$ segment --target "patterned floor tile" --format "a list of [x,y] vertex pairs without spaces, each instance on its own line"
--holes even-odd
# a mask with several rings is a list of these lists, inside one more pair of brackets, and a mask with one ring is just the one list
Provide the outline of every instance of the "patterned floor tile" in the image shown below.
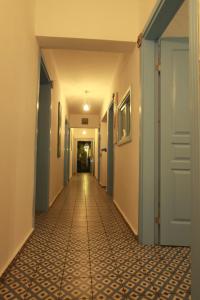
[[131,230],[124,221],[108,195],[99,187],[94,179],[88,175],[81,175],[73,178],[70,183],[50,209],[48,213],[40,213],[36,215],[35,231],[4,274],[0,279],[0,300],[18,300],[22,299],[39,300],[107,300],[118,299],[129,300],[133,299],[144,300],[191,300],[191,267],[190,249],[186,247],[176,247],[144,246],[139,244]]
[[70,275],[69,275],[62,277],[60,292],[58,299],[92,299],[92,293],[91,282],[91,278],[89,277],[78,277]]

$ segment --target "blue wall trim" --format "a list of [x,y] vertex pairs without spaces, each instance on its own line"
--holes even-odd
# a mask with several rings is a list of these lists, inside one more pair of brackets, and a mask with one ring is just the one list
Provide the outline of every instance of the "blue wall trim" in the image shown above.
[[144,32],[143,37],[148,40],[155,40],[159,39],[176,13],[179,8],[183,4],[184,0],[166,0],[162,1],[159,1],[154,11]]
[[155,172],[154,168],[155,152],[154,144],[155,134],[155,91],[154,87],[155,81],[155,45],[154,41],[143,41],[142,45],[141,58],[141,85],[142,92],[141,103],[141,109],[140,130],[141,134],[140,139],[140,178],[139,199],[140,197],[139,206],[139,239],[141,243],[150,244],[154,244],[154,207],[155,195],[154,176]]

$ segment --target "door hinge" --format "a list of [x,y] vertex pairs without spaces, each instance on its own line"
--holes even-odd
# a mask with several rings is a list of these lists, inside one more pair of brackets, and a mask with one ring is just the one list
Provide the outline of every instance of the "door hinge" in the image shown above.
[[144,33],[140,33],[137,40],[137,47],[140,48],[142,46],[143,34]]
[[160,217],[158,216],[159,217],[155,217],[155,224],[161,225],[160,224]]
[[161,70],[161,63],[160,65],[159,63],[155,65],[156,72],[157,70],[160,74]]

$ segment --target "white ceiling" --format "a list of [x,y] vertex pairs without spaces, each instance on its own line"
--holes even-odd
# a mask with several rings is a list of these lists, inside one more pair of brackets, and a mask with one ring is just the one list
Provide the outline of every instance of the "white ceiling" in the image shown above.
[[[83,113],[82,106],[85,100],[91,105],[90,114],[99,114],[100,112],[102,103],[105,97],[110,97],[110,90],[114,74],[122,55],[120,53],[89,51],[65,50],[52,49],[43,51],[44,56],[50,53],[57,71],[58,78],[61,84],[62,93],[66,99],[68,107],[69,113],[74,114],[79,114]],[[85,90],[89,91],[86,98],[85,94]]]

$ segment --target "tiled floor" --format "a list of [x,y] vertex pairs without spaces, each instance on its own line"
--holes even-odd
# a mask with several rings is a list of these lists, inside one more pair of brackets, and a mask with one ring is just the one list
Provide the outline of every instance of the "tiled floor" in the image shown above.
[[73,178],[68,186],[60,196],[48,213],[37,215],[36,220],[36,228],[33,234],[0,281],[0,299],[33,299],[38,300],[43,299],[47,300],[88,299],[106,300],[117,299],[141,299],[145,300],[158,299],[172,299],[176,300],[183,299],[190,299],[191,276],[190,271],[190,249],[181,247],[157,247],[139,245],[134,236],[116,209],[110,198],[97,184],[94,178],[84,174]]

